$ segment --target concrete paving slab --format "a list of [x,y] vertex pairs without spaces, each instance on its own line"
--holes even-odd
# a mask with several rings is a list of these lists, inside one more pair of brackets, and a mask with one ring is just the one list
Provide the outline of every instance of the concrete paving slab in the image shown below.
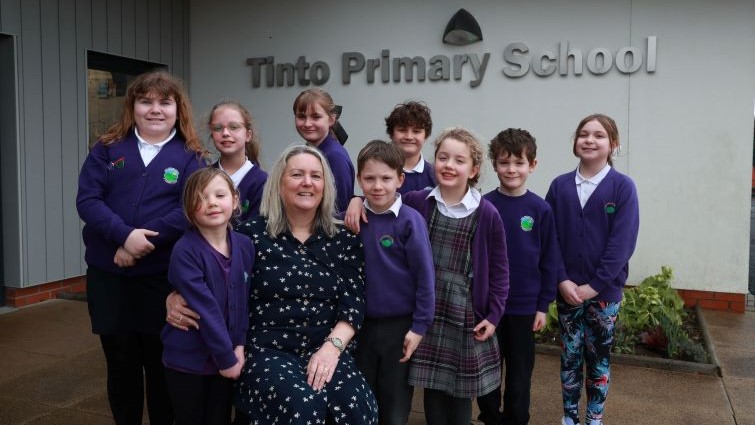
[[3,391],[3,395],[0,395],[0,425],[16,425],[28,423],[30,421],[49,414],[55,411],[55,407],[47,405],[36,400],[21,399],[13,397],[7,397]]
[[109,416],[105,416],[88,413],[70,409],[61,409],[54,412],[36,419],[23,425],[113,425],[113,419]]
[[[0,315],[0,351],[3,357],[3,372],[0,376],[0,425],[112,424],[105,389],[105,362],[97,338],[90,334],[86,303],[74,301],[54,301]],[[710,332],[724,371],[723,377],[674,372],[614,363],[612,385],[607,404],[605,417],[607,425],[634,425],[638,423],[650,423],[666,425],[711,424],[738,425],[755,425],[755,379],[752,372],[755,350],[750,343],[755,331],[755,313],[739,314],[709,314],[704,314],[711,317]],[[538,354],[533,379],[531,425],[558,425],[561,414],[561,403],[558,356]],[[409,425],[424,424],[421,390],[417,389]],[[67,347],[72,341],[75,347]]]
[[11,344],[0,344],[0,353],[2,353],[3,363],[7,365],[12,365],[12,367],[4,367],[2,373],[0,373],[0,384],[45,367],[58,363],[63,359],[59,356],[55,356],[20,350]]
[[71,406],[72,409],[80,410],[80,411],[94,414],[107,416],[111,416],[106,388],[104,387],[94,395],[87,397]]
[[[721,367],[722,373],[724,373],[727,379],[730,378],[740,378],[755,379],[755,358],[753,358],[753,354],[755,351],[750,351],[731,349],[729,350],[720,350],[717,354]],[[755,393],[752,394],[755,398]]]
[[106,377],[104,356],[99,349],[92,349],[88,352],[74,358],[62,360],[56,364],[37,370],[6,382],[3,385],[3,393],[18,399],[39,401],[54,406],[64,408],[104,390],[106,383]]
[[[88,311],[86,303],[61,300],[51,300],[19,309],[12,313],[0,315],[0,343],[12,346],[21,351],[43,354],[60,357],[71,357],[91,348],[93,343],[99,344],[98,338],[90,332]],[[60,337],[65,334],[65,338]]]
[[724,384],[731,403],[737,425],[755,425],[755,379],[727,378]]

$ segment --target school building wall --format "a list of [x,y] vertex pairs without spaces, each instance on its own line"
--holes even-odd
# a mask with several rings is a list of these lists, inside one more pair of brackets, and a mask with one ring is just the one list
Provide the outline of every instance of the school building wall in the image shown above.
[[[164,64],[175,74],[189,82],[197,120],[201,125],[211,105],[222,98],[234,98],[251,107],[263,139],[263,157],[268,167],[287,145],[301,142],[293,127],[291,104],[304,85],[267,87],[265,80],[255,89],[247,59],[273,57],[276,63],[319,62],[329,65],[330,75],[324,86],[345,109],[341,121],[351,136],[346,145],[353,159],[362,145],[371,138],[385,138],[383,119],[395,104],[408,99],[424,99],[433,110],[434,136],[446,126],[461,125],[474,130],[485,142],[506,126],[526,128],[538,138],[540,164],[530,180],[530,188],[543,196],[553,176],[575,168],[570,136],[580,118],[597,110],[613,116],[620,126],[623,149],[615,165],[638,183],[642,220],[638,247],[630,265],[632,283],[668,265],[674,268],[676,283],[689,298],[738,304],[747,288],[750,183],[748,177],[753,135],[753,99],[755,95],[755,6],[751,0],[695,1],[526,2],[498,1],[372,2],[276,2],[155,0],[0,0],[0,173],[2,237],[2,277],[10,305],[22,305],[44,299],[65,288],[81,289],[85,269],[75,197],[79,168],[85,157],[88,132],[86,63],[88,50]],[[558,56],[560,42],[583,53],[585,63],[590,52],[633,49],[644,59],[640,69],[625,75],[614,65],[603,75],[587,70],[576,76],[571,62],[565,75],[538,76],[533,69],[519,79],[505,76],[504,49],[517,41],[529,47],[528,59],[548,51]],[[366,71],[352,73],[350,84],[343,84],[342,55],[350,51],[379,61],[388,49],[387,59],[419,56],[429,61],[435,56],[489,58],[484,77],[476,76],[468,62],[460,68],[459,79],[414,81],[382,82],[379,70],[374,83],[367,83]],[[481,25],[484,41],[467,46],[451,46],[440,43],[446,23],[461,6],[470,11]],[[481,188],[485,193],[497,185],[492,168],[485,163]],[[656,59],[653,73],[646,70],[649,37],[656,37]],[[432,158],[430,143],[423,151]]]
[[55,292],[65,289],[78,290],[83,288],[82,276],[85,272],[80,222],[75,206],[79,170],[87,153],[88,131],[87,108],[87,51],[92,51],[122,56],[167,65],[168,69],[179,77],[188,78],[189,37],[189,3],[181,0],[0,0],[0,148],[2,202],[2,277],[10,305],[22,305],[53,297]]
[[[374,2],[292,2],[191,1],[191,34],[190,59],[192,100],[201,123],[212,105],[222,98],[237,99],[250,108],[261,132],[263,155],[268,167],[287,145],[301,142],[294,128],[291,107],[296,94],[312,85],[295,84],[267,87],[265,68],[261,67],[260,85],[253,88],[252,67],[246,61],[272,57],[275,64],[296,63],[301,55],[311,68],[319,61],[329,65],[330,78],[322,85],[344,109],[341,121],[350,136],[346,144],[352,158],[369,139],[386,137],[383,120],[395,104],[408,99],[422,99],[432,108],[435,136],[442,128],[458,124],[474,130],[486,144],[499,131],[510,126],[528,129],[537,137],[539,165],[530,179],[530,188],[543,197],[553,177],[577,167],[570,138],[580,118],[601,111],[617,119],[623,147],[614,165],[637,183],[641,210],[641,226],[637,248],[630,265],[630,284],[659,272],[662,265],[672,266],[676,278],[673,285],[684,290],[688,299],[732,296],[736,305],[743,305],[747,289],[750,210],[750,160],[753,148],[753,103],[755,93],[755,4],[750,0],[729,0],[713,3],[704,0],[634,1],[464,1],[409,2],[398,0]],[[373,83],[367,83],[367,72],[352,72],[350,84],[343,84],[342,54],[359,52],[367,59],[381,59],[386,48],[390,58],[448,56],[490,53],[486,73],[476,88],[471,68],[463,67],[460,80],[418,81],[382,82],[379,69]],[[558,56],[560,42],[585,54],[602,47],[615,56],[622,48],[633,47],[645,60],[638,71],[623,74],[615,66],[600,76],[585,69],[576,76],[570,63],[567,75],[536,76],[533,70],[518,79],[504,76],[504,49],[517,41],[529,47],[529,57],[549,51]],[[479,21],[484,41],[466,46],[446,46],[440,41],[448,20],[462,6]],[[657,37],[655,71],[646,71],[648,37]],[[484,193],[498,186],[491,166],[485,163],[481,188]],[[433,157],[430,142],[424,148],[426,158]]]

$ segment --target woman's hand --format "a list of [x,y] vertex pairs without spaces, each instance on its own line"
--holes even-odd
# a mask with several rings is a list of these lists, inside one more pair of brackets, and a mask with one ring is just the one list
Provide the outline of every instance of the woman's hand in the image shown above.
[[399,360],[402,363],[409,361],[411,356],[418,346],[423,337],[423,336],[413,332],[414,331],[409,330],[405,336],[403,346],[403,352],[404,356]]
[[226,378],[237,380],[240,375],[244,362],[237,359],[237,363],[233,366],[227,369],[223,369],[219,371],[220,375]]
[[532,330],[536,332],[540,330],[545,326],[546,322],[546,313],[544,312],[536,311],[535,316],[532,327]]
[[473,328],[474,335],[474,339],[481,342],[486,340],[495,333],[495,326],[486,319],[484,319]]
[[326,383],[330,382],[338,363],[339,357],[341,353],[339,349],[329,342],[326,342],[319,350],[312,355],[307,366],[307,384],[311,386],[315,391],[320,391],[324,387]]
[[117,250],[114,257],[114,262],[117,266],[122,268],[135,266],[136,262],[136,258],[128,252],[125,248],[121,246]]
[[129,235],[123,245],[126,251],[127,251],[137,259],[141,258],[152,252],[155,248],[153,244],[146,237],[154,237],[159,235],[159,233],[148,229],[134,229]]
[[578,285],[570,280],[565,280],[560,282],[558,287],[560,293],[566,302],[571,305],[575,306],[579,305],[583,303],[582,299],[578,293],[577,290]]
[[580,299],[585,300],[589,300],[593,298],[598,295],[598,292],[593,289],[589,284],[585,284],[577,287],[576,292]]
[[188,308],[185,300],[178,292],[174,291],[166,297],[166,322],[172,326],[186,331],[191,328],[199,329],[198,321],[200,318],[198,314],[192,310]]
[[363,200],[359,197],[353,197],[350,201],[344,216],[344,223],[346,227],[354,233],[358,234],[360,230],[360,220],[362,220],[366,223],[368,222]]

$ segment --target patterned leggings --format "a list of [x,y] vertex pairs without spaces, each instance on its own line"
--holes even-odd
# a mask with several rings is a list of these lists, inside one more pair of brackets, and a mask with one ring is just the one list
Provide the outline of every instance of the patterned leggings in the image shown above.
[[621,303],[589,300],[578,306],[571,306],[559,297],[557,304],[562,345],[561,364],[561,376],[564,415],[572,419],[576,425],[579,421],[578,409],[583,377],[583,363],[586,363],[586,371],[585,384],[587,399],[586,423],[593,419],[601,420],[610,380],[610,354],[614,340],[614,327]]

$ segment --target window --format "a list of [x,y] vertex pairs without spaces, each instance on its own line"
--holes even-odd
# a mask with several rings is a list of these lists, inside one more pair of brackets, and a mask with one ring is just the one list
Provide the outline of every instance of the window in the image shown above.
[[138,75],[151,70],[160,69],[168,69],[165,65],[96,52],[90,50],[87,54],[88,80],[88,98],[89,146],[93,145],[98,139],[112,125],[119,120],[121,115],[127,87]]

